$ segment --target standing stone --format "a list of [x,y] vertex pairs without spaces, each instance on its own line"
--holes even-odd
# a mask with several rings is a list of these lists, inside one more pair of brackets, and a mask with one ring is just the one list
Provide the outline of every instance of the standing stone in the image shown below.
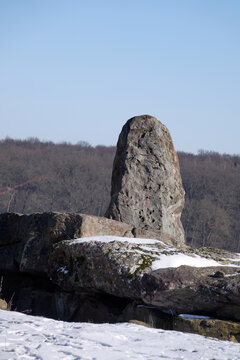
[[152,116],[146,115],[132,117],[124,125],[118,140],[117,149],[113,165],[112,180],[111,199],[109,207],[106,213],[106,217],[133,225],[137,229],[154,230],[160,233],[162,241],[167,241],[172,240],[180,246],[185,243],[184,231],[181,222],[180,218],[184,203],[184,190],[182,184],[177,154],[174,149],[171,137],[168,130],[162,123]]

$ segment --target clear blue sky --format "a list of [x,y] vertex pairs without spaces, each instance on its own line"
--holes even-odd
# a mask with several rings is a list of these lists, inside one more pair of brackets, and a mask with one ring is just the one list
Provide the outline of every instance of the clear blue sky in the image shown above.
[[201,149],[240,154],[240,0],[92,0],[0,0],[0,138],[18,138],[37,137],[42,140],[78,142],[83,139],[93,145],[99,144],[114,145],[121,129],[127,119],[135,115],[146,114],[154,115],[169,128],[177,150],[195,152]]

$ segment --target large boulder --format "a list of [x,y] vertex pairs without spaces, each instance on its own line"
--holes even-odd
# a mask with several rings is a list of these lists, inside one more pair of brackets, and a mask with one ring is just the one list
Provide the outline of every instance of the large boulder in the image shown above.
[[0,272],[19,272],[17,271],[39,274],[47,274],[48,257],[54,243],[62,240],[79,237],[79,230],[82,218],[74,214],[42,213],[38,213],[26,215],[11,213],[0,214]]
[[48,261],[53,245],[62,240],[72,239],[96,235],[113,235],[133,237],[132,230],[132,226],[123,223],[108,219],[89,215],[70,213],[58,213],[38,213],[27,215],[11,213],[0,214],[0,272],[21,272],[25,273],[38,274],[46,276],[48,272]]
[[119,297],[143,301],[144,303],[155,307],[161,310],[166,309],[181,313],[196,313],[216,315],[220,317],[240,320],[240,255],[210,248],[195,249],[187,248],[182,249],[170,247],[159,241],[142,239],[109,237],[95,237],[61,242],[55,245],[50,261],[50,279],[63,290],[76,292],[87,291],[110,294]]
[[173,146],[172,140],[168,130],[162,123],[152,116],[146,115],[134,117],[127,121],[122,130],[119,137],[113,167],[112,178],[111,201],[108,209],[106,213],[106,217],[110,218],[130,224],[139,229],[152,229],[159,232],[161,240],[167,242],[171,239],[180,246],[185,243],[184,231],[181,222],[180,218],[184,203],[184,193],[179,168],[178,158]]
[[[155,238],[161,238],[161,234],[157,231],[141,229],[136,229],[131,225],[121,222],[101,217],[83,214],[50,212],[48,213],[36,213],[28,215],[9,213],[0,214],[0,272],[19,272],[47,276],[49,256],[52,250],[53,245],[63,240],[94,236],[112,235],[124,237],[135,237],[140,236],[144,238],[148,237]],[[168,243],[175,246],[174,239]]]

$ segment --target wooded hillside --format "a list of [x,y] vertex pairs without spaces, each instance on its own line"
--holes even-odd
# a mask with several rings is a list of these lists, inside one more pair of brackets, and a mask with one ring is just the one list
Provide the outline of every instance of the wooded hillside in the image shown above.
[[[65,143],[57,144],[50,142],[41,142],[37,139],[19,140],[5,139],[0,142],[0,212],[8,211],[26,213],[49,211],[72,212],[81,212],[96,215],[103,216],[110,200],[110,189],[112,165],[115,152],[115,147],[98,146],[94,148],[84,142],[74,145]],[[181,173],[186,194],[186,203],[182,218],[188,244],[195,246],[213,246],[240,252],[240,156],[221,155],[217,153],[203,151],[196,155],[180,152],[179,157]]]

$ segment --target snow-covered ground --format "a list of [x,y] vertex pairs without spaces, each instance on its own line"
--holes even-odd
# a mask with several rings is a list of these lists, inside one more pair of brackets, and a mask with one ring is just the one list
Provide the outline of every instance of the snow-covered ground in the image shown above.
[[34,317],[15,312],[11,312],[0,310],[0,360],[7,360],[20,359],[55,360],[100,359],[104,360],[129,359],[133,360],[150,359],[148,360],[161,359],[210,360],[233,360],[240,359],[240,344],[209,339],[203,337],[198,335],[186,334],[179,332],[148,328],[141,326],[127,323],[115,324],[70,323],[38,317]]

